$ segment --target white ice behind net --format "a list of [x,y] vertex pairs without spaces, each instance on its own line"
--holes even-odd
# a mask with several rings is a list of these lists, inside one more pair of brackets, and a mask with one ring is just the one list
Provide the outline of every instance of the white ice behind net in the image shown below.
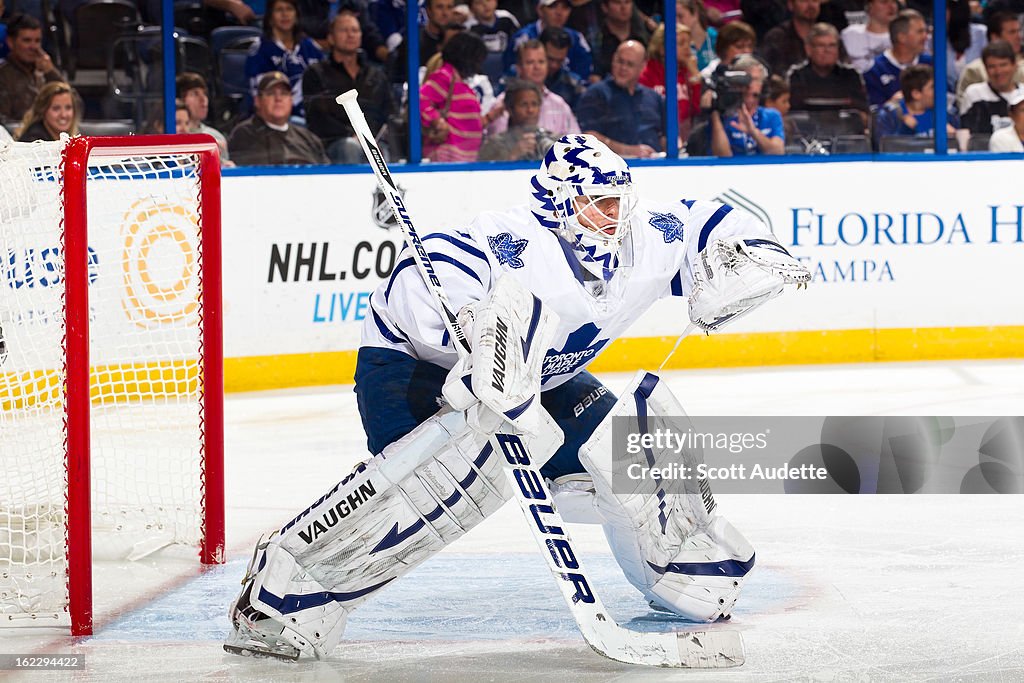
[[[200,252],[198,160],[190,155],[113,158],[92,156],[89,164],[88,199],[91,397],[92,527],[95,558],[139,559],[172,544],[198,545],[201,536],[202,466]],[[0,318],[7,358],[0,367],[0,569],[0,623],[31,619],[38,623],[67,623],[66,490],[64,399],[64,274],[60,187],[62,142],[0,147]]]

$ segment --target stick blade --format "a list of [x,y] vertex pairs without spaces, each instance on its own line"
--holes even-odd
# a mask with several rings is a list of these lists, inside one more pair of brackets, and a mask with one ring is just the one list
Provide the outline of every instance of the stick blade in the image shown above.
[[741,666],[745,660],[743,641],[739,632],[722,630],[669,633],[641,633],[619,627],[601,635],[594,633],[584,635],[589,646],[603,656],[618,662],[645,666],[700,669],[721,669]]
[[745,663],[745,653],[741,634],[736,631],[715,631],[681,633],[677,634],[681,666],[687,668],[712,669],[737,667]]

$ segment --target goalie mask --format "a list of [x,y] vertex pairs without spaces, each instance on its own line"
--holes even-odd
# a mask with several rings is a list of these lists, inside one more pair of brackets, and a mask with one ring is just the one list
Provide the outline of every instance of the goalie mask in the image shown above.
[[623,247],[629,239],[631,220],[637,202],[629,168],[625,161],[596,138],[588,135],[567,135],[559,139],[547,153],[538,172],[531,181],[531,211],[542,225],[556,232],[569,244],[582,267],[597,279],[609,281],[627,257]]

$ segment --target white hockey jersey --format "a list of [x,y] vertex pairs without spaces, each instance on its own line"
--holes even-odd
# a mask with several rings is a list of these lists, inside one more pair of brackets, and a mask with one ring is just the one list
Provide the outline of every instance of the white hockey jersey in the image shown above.
[[[540,225],[526,205],[502,212],[483,212],[467,228],[420,235],[454,311],[482,298],[501,274],[509,273],[559,315],[559,327],[542,365],[542,391],[560,385],[581,371],[661,297],[685,297],[680,307],[680,333],[688,320],[685,302],[693,285],[692,268],[700,251],[714,240],[733,235],[772,237],[763,223],[749,213],[718,202],[685,200],[668,203],[641,200],[631,220],[632,265],[619,269],[598,298],[586,289],[583,272],[569,246],[552,231]],[[411,248],[405,247],[390,278],[373,292],[362,335],[362,346],[390,348],[450,369],[458,358],[441,317],[417,267]]]

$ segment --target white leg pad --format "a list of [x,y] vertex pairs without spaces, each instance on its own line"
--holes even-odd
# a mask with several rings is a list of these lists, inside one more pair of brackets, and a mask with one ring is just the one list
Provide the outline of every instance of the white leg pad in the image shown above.
[[712,621],[729,614],[739,595],[747,573],[754,565],[754,551],[745,538],[723,518],[714,514],[714,504],[709,494],[706,498],[699,493],[669,493],[659,483],[648,480],[632,483],[632,491],[612,490],[613,451],[612,422],[614,417],[632,419],[631,429],[640,432],[652,417],[685,416],[681,406],[664,383],[655,375],[641,371],[637,373],[612,410],[581,450],[580,460],[593,477],[595,493],[594,505],[604,520],[604,529],[613,553],[627,578],[651,603],[696,621]]
[[[486,435],[472,429],[461,412],[443,412],[434,416],[356,470],[282,529],[269,543],[262,557],[257,558],[250,604],[295,634],[298,649],[324,657],[340,642],[348,613],[386,585],[405,574],[480,523],[512,496],[499,454],[494,453]],[[541,410],[543,427],[529,445],[540,461],[548,459],[562,443],[561,431],[547,413]]]

